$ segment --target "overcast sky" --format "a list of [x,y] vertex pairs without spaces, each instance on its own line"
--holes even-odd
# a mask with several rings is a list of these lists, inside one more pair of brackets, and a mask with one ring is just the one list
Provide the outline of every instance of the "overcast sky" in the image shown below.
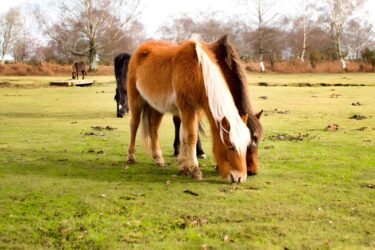
[[[184,1],[178,0],[142,0],[142,4],[141,9],[142,13],[139,19],[144,24],[148,37],[153,37],[157,35],[156,32],[161,25],[172,20],[173,17],[181,13],[188,13],[217,11],[220,14],[217,16],[230,17],[237,17],[244,13],[244,9],[240,5],[238,0],[188,0]],[[39,4],[47,11],[53,8],[57,3],[57,0],[0,0],[0,13],[4,12],[13,6],[20,6],[28,3]],[[301,0],[276,0],[275,9],[279,14],[287,16],[295,16],[300,10],[300,4]],[[368,20],[375,26],[375,0],[368,0],[362,11],[358,14]]]

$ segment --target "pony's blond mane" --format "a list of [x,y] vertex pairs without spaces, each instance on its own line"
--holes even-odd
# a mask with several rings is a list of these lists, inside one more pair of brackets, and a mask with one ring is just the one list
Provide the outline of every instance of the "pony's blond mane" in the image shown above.
[[250,143],[250,134],[248,129],[240,116],[235,104],[227,83],[219,67],[219,65],[212,61],[207,53],[202,46],[198,39],[194,36],[193,40],[195,45],[198,61],[202,68],[203,78],[210,109],[214,119],[219,128],[221,140],[224,142],[223,133],[227,131],[220,125],[223,118],[226,117],[230,125],[229,138],[236,151],[245,155],[247,147]]

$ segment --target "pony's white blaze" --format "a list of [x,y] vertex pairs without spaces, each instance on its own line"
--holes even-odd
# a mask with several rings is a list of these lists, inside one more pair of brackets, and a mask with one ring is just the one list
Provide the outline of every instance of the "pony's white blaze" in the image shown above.
[[[230,125],[229,137],[232,144],[240,154],[245,154],[247,147],[250,143],[251,139],[249,130],[241,118],[235,104],[227,84],[218,65],[212,61],[202,47],[199,41],[194,38],[198,60],[202,68],[203,78],[211,112],[217,124],[221,124],[221,120],[226,117]],[[223,136],[224,128],[219,125],[221,139],[224,143]]]

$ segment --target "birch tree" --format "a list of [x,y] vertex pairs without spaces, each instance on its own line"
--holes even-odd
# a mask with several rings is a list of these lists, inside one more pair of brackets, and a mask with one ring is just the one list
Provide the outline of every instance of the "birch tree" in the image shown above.
[[252,21],[253,27],[256,31],[257,35],[257,49],[259,64],[259,68],[261,72],[265,72],[265,67],[264,62],[265,52],[264,41],[266,36],[272,25],[272,22],[274,22],[278,15],[274,10],[273,12],[273,6],[275,6],[275,2],[267,0],[260,0],[248,1],[244,0],[243,3],[251,16],[252,16]]
[[342,69],[347,70],[347,66],[345,60],[346,52],[344,51],[343,40],[343,35],[347,24],[350,19],[353,15],[356,10],[366,1],[364,0],[326,0],[329,7],[329,12],[328,12],[330,23],[330,27],[333,39],[335,44],[335,48],[336,52],[341,64]]
[[0,50],[1,64],[4,65],[4,58],[7,53],[9,53],[10,48],[12,47],[20,25],[20,13],[18,9],[16,8],[10,8],[2,17],[1,15],[0,24]]

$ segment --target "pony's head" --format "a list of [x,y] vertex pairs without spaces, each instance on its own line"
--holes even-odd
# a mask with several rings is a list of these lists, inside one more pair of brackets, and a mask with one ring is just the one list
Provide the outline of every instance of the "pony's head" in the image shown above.
[[250,102],[247,78],[246,73],[242,65],[237,52],[232,43],[228,40],[227,36],[225,36],[208,46],[215,56],[222,72],[225,78],[239,113],[242,116],[248,116],[246,124],[250,133],[251,142],[246,151],[246,159],[247,171],[249,175],[256,175],[258,168],[258,147],[263,131],[260,119],[263,111],[256,114],[254,113]]
[[[118,88],[116,88],[116,93],[114,99],[116,100],[117,110],[117,117],[121,118],[125,115],[124,114],[129,112],[128,101],[126,90],[122,90]],[[126,92],[123,92],[124,91]]]
[[[247,177],[246,152],[246,147],[243,149],[236,147],[236,144],[232,142],[231,135],[233,132],[230,124],[227,118],[225,117],[220,121],[221,133],[221,140],[218,142],[213,142],[217,145],[214,145],[214,154],[218,165],[218,169],[221,175],[229,181],[231,182],[240,183],[246,181]],[[243,122],[246,124],[248,117],[248,115],[241,117]]]
[[251,142],[247,149],[246,153],[246,157],[247,171],[248,175],[256,175],[258,170],[259,163],[258,162],[258,148],[262,134],[262,127],[260,123],[260,118],[263,112],[263,110],[261,110],[261,111],[254,115],[250,115],[248,120],[247,122],[247,126],[249,129],[251,138]]

